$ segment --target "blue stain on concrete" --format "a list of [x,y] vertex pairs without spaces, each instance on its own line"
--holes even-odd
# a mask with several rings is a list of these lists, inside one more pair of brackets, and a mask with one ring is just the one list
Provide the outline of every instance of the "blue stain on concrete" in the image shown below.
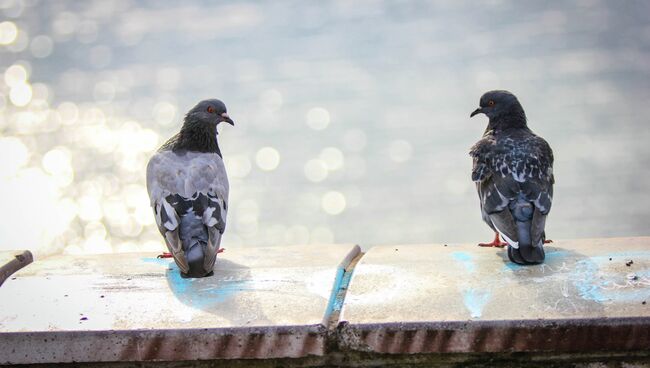
[[600,303],[609,299],[602,294],[600,283],[597,280],[597,275],[599,268],[597,264],[591,258],[585,258],[587,259],[580,260],[575,263],[575,268],[570,277],[574,286],[577,290],[579,295],[584,299],[594,301]]
[[491,296],[491,293],[487,291],[482,291],[474,289],[470,289],[463,291],[463,300],[466,307],[469,311],[472,318],[479,318],[482,316],[482,312],[485,306],[488,302]]
[[468,253],[456,251],[451,254],[452,258],[456,261],[459,262],[465,267],[466,271],[470,272],[474,272],[475,270],[475,266],[474,264],[472,255]]
[[650,291],[646,285],[650,279],[650,269],[640,269],[633,264],[626,271],[637,276],[636,280],[627,279],[627,273],[608,274],[604,275],[598,273],[601,268],[613,263],[620,263],[636,259],[638,265],[642,259],[645,264],[650,258],[650,251],[623,251],[619,252],[613,252],[603,256],[597,256],[578,261],[574,271],[571,275],[574,285],[583,299],[590,300],[601,303],[606,301],[619,302],[640,302],[650,298]]
[[[633,264],[623,272],[601,272],[608,267],[616,263],[620,266],[628,260],[636,260],[636,265],[650,261],[650,251],[630,251],[612,252],[605,255],[580,258],[576,259],[577,254],[562,250],[554,250],[546,254],[545,265],[552,271],[547,273],[542,277],[550,277],[567,280],[573,285],[575,291],[582,299],[598,303],[609,302],[621,303],[640,302],[650,299],[650,291],[647,286],[650,281],[650,269],[637,267]],[[521,266],[510,263],[504,266],[504,270],[514,271],[532,266]],[[627,276],[628,272],[637,276],[637,280],[630,280]],[[569,262],[561,262],[564,260],[572,260]]]
[[203,278],[199,279],[193,278],[183,278],[177,265],[168,259],[164,259],[148,257],[140,259],[144,262],[157,264],[167,268],[166,273],[166,277],[171,290],[180,301],[190,306],[202,309],[215,306],[239,292],[254,290],[249,280],[217,280],[213,277]]
[[[556,262],[561,262],[563,258],[567,257],[570,253],[567,251],[562,250],[558,250],[551,248],[546,251],[545,260],[545,264],[554,267]],[[543,267],[541,266],[525,266],[514,263],[509,261],[503,267],[502,271],[516,271],[521,270],[532,267]]]
[[174,261],[172,259],[166,258],[148,257],[144,257],[140,260],[146,263],[150,263],[157,264],[163,266],[170,266],[175,265]]

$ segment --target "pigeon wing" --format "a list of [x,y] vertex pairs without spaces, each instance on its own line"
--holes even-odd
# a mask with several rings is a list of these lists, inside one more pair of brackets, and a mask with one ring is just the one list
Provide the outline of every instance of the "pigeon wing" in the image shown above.
[[522,131],[519,137],[507,137],[498,142],[492,134],[486,134],[483,139],[476,143],[470,152],[474,162],[472,173],[472,178],[477,184],[483,217],[489,219],[493,228],[513,242],[518,242],[517,225],[511,211],[504,211],[522,195],[525,201],[533,203],[534,209],[532,215],[530,233],[532,244],[538,245],[543,239],[546,215],[549,213],[552,201],[552,186],[554,182],[554,177],[552,171],[553,155],[549,145],[545,140],[529,131]]
[[229,185],[223,161],[219,155],[211,153],[204,153],[186,152],[178,154],[170,150],[162,150],[152,157],[147,168],[147,187],[159,230],[165,239],[168,247],[182,272],[187,273],[189,269],[180,237],[181,217],[192,211],[194,216],[182,221],[200,221],[205,226],[208,236],[207,246],[205,247],[204,268],[209,272],[213,267],[220,244],[222,234],[225,230]]
[[179,232],[180,217],[173,205],[170,197],[173,193],[168,189],[172,181],[181,181],[181,179],[172,175],[164,166],[164,158],[161,152],[159,152],[152,157],[147,166],[147,188],[157,227],[164,239],[168,249],[182,272],[185,273],[189,272],[189,266],[184,254]]
[[483,220],[495,231],[499,233],[510,243],[517,242],[517,231],[515,222],[509,211],[504,211],[508,206],[510,201],[513,196],[513,190],[512,183],[503,180],[500,174],[494,164],[499,153],[497,146],[497,142],[492,131],[487,131],[481,139],[470,149],[470,155],[473,159],[472,175],[472,179],[476,184]]

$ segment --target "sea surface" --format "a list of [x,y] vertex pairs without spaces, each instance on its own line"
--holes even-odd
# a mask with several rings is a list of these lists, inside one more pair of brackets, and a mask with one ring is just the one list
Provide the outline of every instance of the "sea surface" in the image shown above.
[[481,220],[475,188],[470,179],[469,147],[482,135],[488,120],[483,116],[469,118],[484,91],[504,88],[516,94],[525,108],[531,129],[548,140],[555,153],[556,194],[546,228],[550,239],[650,235],[650,2],[644,1],[236,1],[40,1],[0,0],[0,249],[33,249],[39,254],[163,250],[164,244],[154,223],[145,187],[145,165],[157,147],[179,130],[185,112],[203,98],[222,98],[236,124],[219,126],[219,141],[229,172],[231,191],[224,247],[300,244],[355,243],[368,247],[379,244],[480,242],[490,240],[493,234]]

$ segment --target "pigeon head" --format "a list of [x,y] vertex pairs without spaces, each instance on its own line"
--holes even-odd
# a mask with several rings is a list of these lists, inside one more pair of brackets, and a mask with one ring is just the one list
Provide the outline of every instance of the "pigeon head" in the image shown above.
[[494,127],[521,127],[526,125],[526,117],[523,108],[514,94],[510,92],[502,90],[496,90],[487,92],[481,96],[479,105],[480,107],[471,113],[470,118],[481,113],[485,114],[489,119],[489,124]]
[[208,99],[200,102],[188,112],[185,118],[185,125],[201,125],[210,124],[214,126],[222,122],[226,122],[234,126],[233,120],[228,116],[226,107],[224,103],[217,99]]
[[200,152],[215,152],[221,156],[216,137],[218,133],[216,128],[219,123],[224,122],[234,125],[233,120],[228,116],[225,104],[221,101],[217,99],[209,99],[200,102],[195,106],[186,114],[183,125],[176,141],[173,147],[174,150],[186,150]]

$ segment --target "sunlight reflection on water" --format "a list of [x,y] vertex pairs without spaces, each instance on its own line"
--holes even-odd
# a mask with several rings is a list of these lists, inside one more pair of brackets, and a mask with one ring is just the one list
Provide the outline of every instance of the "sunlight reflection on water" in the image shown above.
[[[468,148],[482,134],[486,121],[468,118],[485,89],[508,88],[519,96],[527,112],[532,129],[547,138],[555,150],[557,183],[554,209],[547,223],[549,236],[559,238],[634,235],[648,235],[650,195],[647,189],[650,133],[642,108],[650,99],[650,26],[647,2],[612,3],[593,1],[549,5],[508,1],[486,2],[478,13],[473,2],[363,2],[351,6],[345,2],[232,4],[158,2],[50,1],[2,0],[0,4],[0,188],[3,197],[0,218],[0,249],[29,248],[42,255],[54,252],[83,253],[164,249],[154,224],[144,184],[145,163],[158,146],[178,130],[185,111],[199,100],[210,97],[224,99],[237,125],[220,128],[220,143],[231,182],[231,202],[224,247],[300,243],[356,242],[364,245],[419,242],[474,242],[488,239],[490,230],[481,222],[475,190],[469,178]],[[207,14],[220,14],[219,21],[204,21]]]

